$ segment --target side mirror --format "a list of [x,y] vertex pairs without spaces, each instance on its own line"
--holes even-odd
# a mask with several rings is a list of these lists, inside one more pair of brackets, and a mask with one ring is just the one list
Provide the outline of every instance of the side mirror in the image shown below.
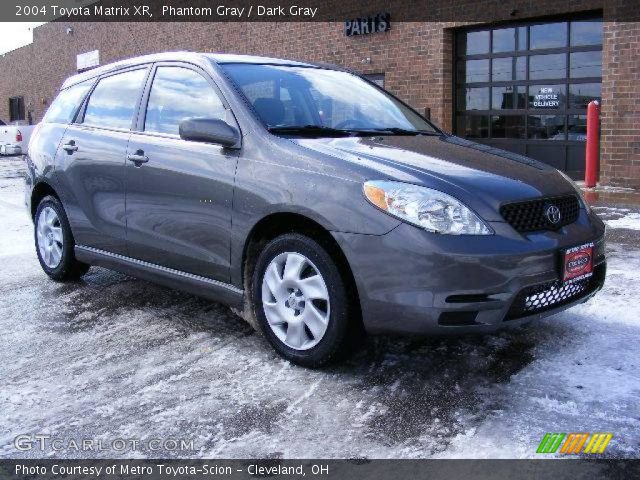
[[179,134],[182,139],[192,141],[218,144],[227,147],[233,147],[240,141],[240,134],[236,129],[220,119],[196,118],[189,118],[180,122],[179,127]]

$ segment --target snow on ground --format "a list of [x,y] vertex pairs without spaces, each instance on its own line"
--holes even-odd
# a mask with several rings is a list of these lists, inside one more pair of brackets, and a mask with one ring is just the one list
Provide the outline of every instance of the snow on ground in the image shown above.
[[[319,372],[293,366],[276,356],[264,340],[223,306],[96,267],[80,282],[62,285],[48,280],[39,268],[32,243],[32,226],[23,208],[19,161],[0,159],[0,383],[0,457],[173,457],[376,457],[532,457],[545,432],[597,431],[615,434],[606,454],[617,457],[638,457],[640,442],[639,304],[640,258],[637,232],[609,227],[609,273],[604,289],[592,301],[527,327],[488,336],[430,339],[369,339],[360,353],[345,363]],[[194,441],[194,450],[177,451],[17,451],[12,443],[17,435],[43,433],[65,439],[128,439],[175,438]],[[607,219],[628,217],[638,209],[601,211]]]
[[625,215],[620,218],[615,219],[606,221],[607,225],[612,228],[620,228],[636,230],[640,230],[640,213],[634,212]]

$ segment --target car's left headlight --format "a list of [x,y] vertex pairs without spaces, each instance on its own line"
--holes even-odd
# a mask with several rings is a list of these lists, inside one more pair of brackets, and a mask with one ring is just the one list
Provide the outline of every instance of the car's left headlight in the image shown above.
[[453,197],[442,192],[425,187],[394,181],[367,181],[364,185],[364,194],[369,201],[385,212],[402,220],[435,233],[459,235],[489,235],[494,233],[489,226],[477,215],[465,205]]

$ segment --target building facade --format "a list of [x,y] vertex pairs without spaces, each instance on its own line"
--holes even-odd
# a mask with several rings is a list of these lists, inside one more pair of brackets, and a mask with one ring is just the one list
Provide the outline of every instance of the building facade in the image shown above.
[[540,159],[580,179],[584,174],[586,105],[593,99],[601,102],[600,184],[640,188],[640,22],[620,19],[638,8],[626,0],[541,2],[522,2],[525,7],[500,9],[492,22],[394,22],[393,16],[388,31],[348,36],[343,22],[285,23],[49,23],[35,29],[33,43],[0,57],[0,120],[40,120],[64,79],[77,72],[84,62],[104,64],[131,56],[170,50],[242,53],[337,64],[362,72],[423,113],[448,132]]

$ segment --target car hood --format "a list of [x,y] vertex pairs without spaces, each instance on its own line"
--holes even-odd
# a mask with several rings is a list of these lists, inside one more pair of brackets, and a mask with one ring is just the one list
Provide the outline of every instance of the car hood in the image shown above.
[[303,147],[357,164],[365,168],[366,179],[397,180],[426,186],[453,195],[477,210],[486,220],[503,221],[498,212],[500,205],[508,202],[544,196],[555,196],[574,192],[573,186],[554,168],[527,157],[453,136],[444,135],[440,136],[399,136],[291,139],[293,142]]

